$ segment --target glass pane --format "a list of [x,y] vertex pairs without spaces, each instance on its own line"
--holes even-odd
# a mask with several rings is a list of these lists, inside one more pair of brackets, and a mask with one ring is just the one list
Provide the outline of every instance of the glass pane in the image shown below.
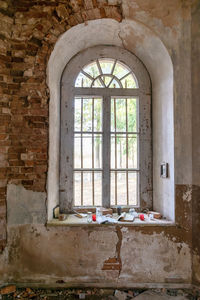
[[116,137],[117,143],[117,168],[124,168],[128,167],[126,165],[126,156],[127,152],[126,147],[127,149],[126,144],[126,136],[124,135],[117,135],[117,139]]
[[113,79],[109,87],[110,88],[120,88],[120,86],[117,80],[115,79]]
[[115,66],[113,74],[119,79],[121,78],[130,72],[127,68],[126,66],[119,62],[117,62]]
[[94,205],[99,206],[103,205],[102,204],[102,172],[94,172]]
[[91,98],[89,99],[84,98],[83,101],[83,131],[92,131],[92,100]]
[[114,171],[116,172],[111,172],[111,205],[127,205],[127,187],[126,172],[122,172]]
[[111,179],[110,177],[110,200],[111,206],[117,205],[117,203],[115,201],[115,172],[111,172],[110,175]]
[[101,68],[103,74],[111,74],[111,72],[113,67],[114,61],[113,59],[100,59],[99,61]]
[[102,131],[102,99],[95,98],[94,101],[94,131]]
[[82,188],[83,196],[82,194],[83,200],[83,206],[92,206],[93,204],[97,206],[101,206],[102,204],[102,172],[74,172],[74,205],[77,206],[81,206],[81,176],[83,185]]
[[110,140],[111,144],[111,156],[110,154],[111,162],[111,169],[117,168],[117,164],[115,164],[116,160],[115,159],[115,153],[116,155],[115,150],[115,135],[111,135],[111,142]]
[[112,132],[115,131],[115,120],[114,105],[115,99],[113,98],[111,98],[111,130]]
[[74,168],[81,168],[81,135],[79,134],[75,134],[74,137]]
[[85,134],[82,135],[83,150],[82,148],[83,152],[83,168],[92,168],[92,135],[90,134],[91,135]]
[[127,105],[128,121],[128,131],[131,132],[136,132],[137,130],[137,99],[135,98],[130,98],[132,99],[127,99]]
[[123,169],[127,167],[126,164],[126,135],[122,135],[116,134],[118,135],[111,135],[111,168],[119,168],[117,169],[123,168]]
[[92,87],[103,88],[104,87],[100,80],[98,79],[97,78],[94,82]]
[[107,88],[112,79],[112,77],[108,76],[102,76],[102,78],[106,86]]
[[[138,182],[139,174],[135,172],[120,172],[116,171],[118,172],[111,172],[111,206],[118,205],[137,205],[138,203],[137,194],[138,196]],[[127,187],[128,189],[128,196],[127,193]]]
[[117,200],[118,198],[117,204],[120,205],[127,205],[127,192],[126,177],[126,173],[124,172],[117,172]]
[[102,168],[102,135],[98,134],[99,135],[94,135],[94,168]]
[[93,201],[92,200],[93,196],[92,189],[92,172],[83,172],[83,205],[85,206],[89,206],[93,205]]
[[116,104],[116,131],[126,132],[124,131],[126,131],[126,99],[117,99],[115,100]]
[[81,206],[81,172],[74,172],[74,205],[77,206]]
[[77,78],[75,83],[75,87],[90,87],[92,82],[89,78],[80,72]]
[[129,172],[128,175],[128,182],[129,198],[129,205],[136,205],[138,204],[137,200],[138,190],[137,191],[138,184],[138,180],[139,174],[135,172]]
[[138,159],[137,146],[137,135],[128,135],[128,167],[131,168],[137,168],[138,166],[138,162],[137,164]]
[[[115,134],[117,135],[113,134],[111,136],[111,169],[137,168],[137,160],[138,156],[137,151],[137,135],[130,135],[122,134],[124,135]],[[127,149],[127,145],[128,147],[128,152]],[[115,151],[116,148],[116,153]]]
[[121,81],[123,88],[137,88],[137,85],[135,80],[132,74],[131,74],[127,76],[122,80]]
[[97,62],[94,62],[84,67],[83,70],[87,73],[94,78],[95,78],[100,74],[99,71],[98,67],[96,63]]
[[74,111],[74,131],[81,131],[81,98],[75,98]]

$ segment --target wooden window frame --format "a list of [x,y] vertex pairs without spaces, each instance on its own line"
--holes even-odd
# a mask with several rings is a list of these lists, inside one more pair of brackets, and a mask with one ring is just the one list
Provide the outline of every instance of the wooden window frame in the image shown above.
[[[74,144],[73,140],[74,128],[74,98],[78,96],[86,96],[90,97],[95,96],[101,97],[103,101],[103,152],[107,151],[107,160],[102,160],[104,183],[102,186],[102,205],[106,207],[110,207],[110,173],[110,150],[110,101],[111,97],[139,97],[138,114],[139,126],[138,130],[139,138],[139,170],[140,174],[139,193],[139,203],[136,207],[142,210],[146,208],[152,209],[152,148],[151,115],[151,82],[146,68],[136,56],[124,49],[111,46],[97,46],[85,50],[74,57],[65,68],[61,80],[61,122],[60,145],[60,180],[59,185],[60,199],[60,211],[63,213],[69,213],[73,211],[73,150]],[[87,88],[75,87],[75,81],[79,73],[84,66],[94,61],[99,58],[111,58],[122,62],[129,67],[137,79],[139,87],[134,89],[116,88]]]

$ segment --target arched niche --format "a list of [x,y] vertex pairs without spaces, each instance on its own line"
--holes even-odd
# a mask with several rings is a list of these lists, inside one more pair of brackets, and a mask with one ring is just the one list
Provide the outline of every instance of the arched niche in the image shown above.
[[[158,210],[166,217],[171,220],[174,220],[174,121],[173,92],[173,67],[171,59],[166,48],[160,39],[148,28],[142,24],[131,20],[124,20],[120,23],[112,19],[90,20],[87,25],[83,24],[77,25],[70,29],[61,36],[57,42],[52,52],[48,63],[47,74],[47,81],[50,92],[49,115],[49,158],[48,181],[47,185],[48,193],[48,219],[52,218],[52,210],[59,202],[59,168],[60,124],[60,82],[63,70],[74,55],[87,48],[99,45],[110,45],[125,48],[137,56],[143,63],[149,72],[152,83],[152,96],[153,148],[153,206],[154,210]],[[169,177],[164,179],[160,177],[160,164],[166,161],[169,165]]]

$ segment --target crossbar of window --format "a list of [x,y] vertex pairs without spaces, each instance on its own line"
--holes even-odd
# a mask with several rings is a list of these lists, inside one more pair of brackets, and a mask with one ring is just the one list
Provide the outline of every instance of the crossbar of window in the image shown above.
[[[107,96],[108,94],[108,89],[100,88],[97,87],[93,88],[86,88],[88,87],[82,88],[77,87],[75,88],[74,89],[74,97],[91,97],[91,94],[98,97]],[[110,88],[109,89],[109,94],[115,97],[123,98],[130,97],[140,96],[142,94],[140,90],[138,88],[132,89],[111,88]]]

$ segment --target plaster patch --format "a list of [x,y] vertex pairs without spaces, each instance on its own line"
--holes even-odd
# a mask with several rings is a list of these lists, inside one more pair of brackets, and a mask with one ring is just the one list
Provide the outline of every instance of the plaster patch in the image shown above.
[[183,201],[190,202],[192,199],[192,185],[191,185],[186,188],[188,188],[183,195]]
[[28,190],[26,190],[23,186],[19,185],[9,184],[7,188],[7,220],[8,226],[12,225],[29,224],[44,224],[46,221],[46,193],[42,192],[35,192]]

